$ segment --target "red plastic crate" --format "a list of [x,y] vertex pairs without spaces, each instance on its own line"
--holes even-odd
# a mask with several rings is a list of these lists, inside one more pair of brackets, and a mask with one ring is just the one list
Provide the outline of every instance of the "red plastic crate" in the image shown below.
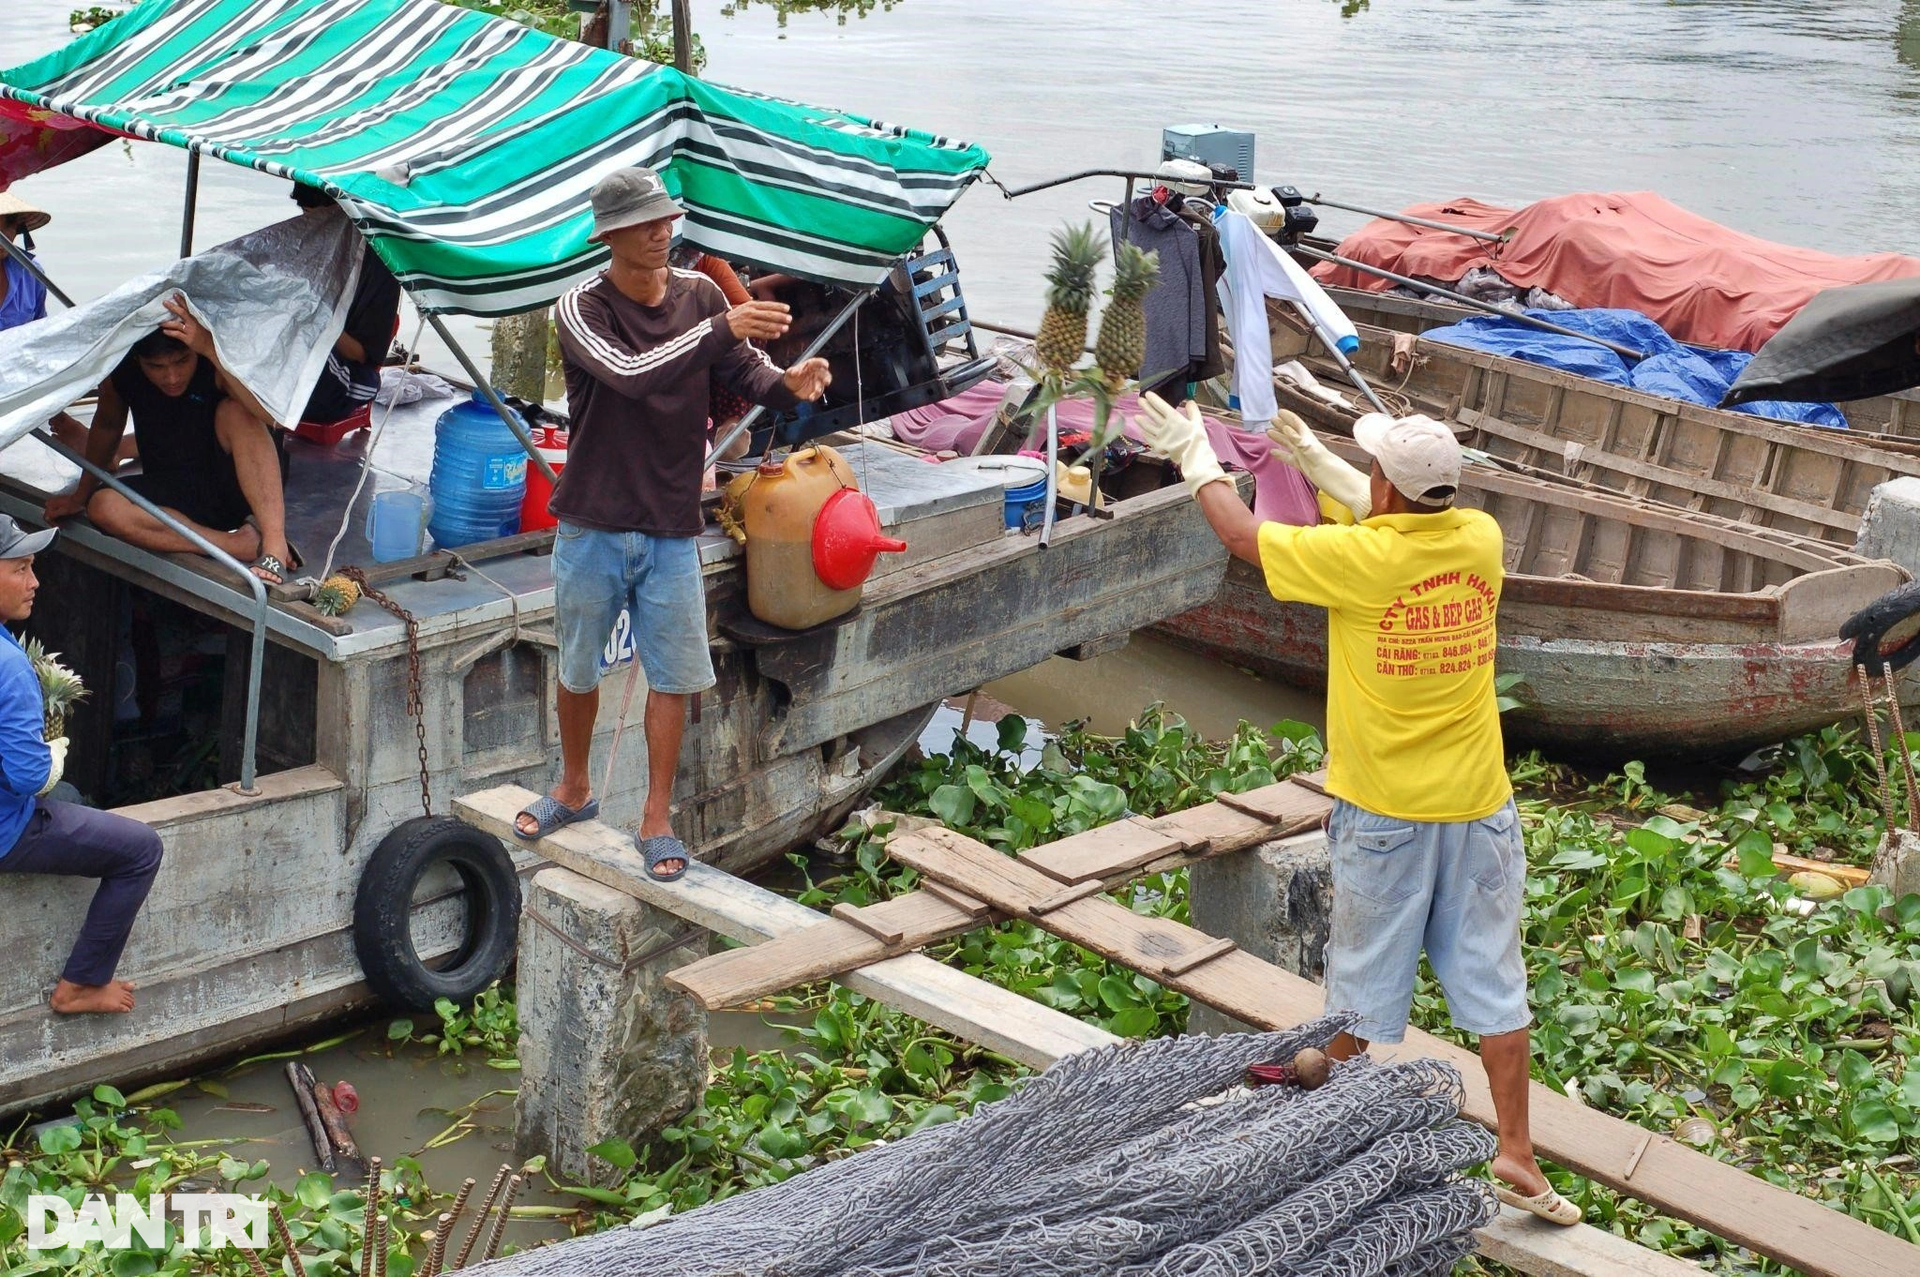
[[333,446],[349,434],[369,427],[371,423],[371,404],[356,410],[340,421],[329,423],[302,421],[295,427],[295,434],[302,439],[321,446]]

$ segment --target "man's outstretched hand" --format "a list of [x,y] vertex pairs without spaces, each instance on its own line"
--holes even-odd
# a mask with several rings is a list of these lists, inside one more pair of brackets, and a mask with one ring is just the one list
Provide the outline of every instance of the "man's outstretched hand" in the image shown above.
[[724,314],[728,329],[735,339],[764,342],[785,336],[791,325],[791,313],[789,307],[783,303],[756,300],[733,306]]
[[784,386],[800,400],[809,402],[818,400],[832,381],[828,363],[824,358],[815,357],[806,360],[788,369],[783,378]]

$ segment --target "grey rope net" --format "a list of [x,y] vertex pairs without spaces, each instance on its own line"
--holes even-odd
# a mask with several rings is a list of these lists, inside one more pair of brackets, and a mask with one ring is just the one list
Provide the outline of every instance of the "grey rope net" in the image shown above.
[[492,1277],[1044,1277],[1225,1277],[1230,1274],[1310,1274],[1314,1277],[1441,1277],[1472,1247],[1472,1230],[1490,1221],[1497,1208],[1487,1184],[1457,1174],[1493,1156],[1494,1136],[1458,1116],[1463,1097],[1458,1071],[1434,1059],[1381,1064],[1363,1058],[1336,1066],[1320,1089],[1239,1086],[1246,1067],[1326,1044],[1351,1018],[1332,1015],[1290,1031],[1127,1043],[1066,1057],[1011,1096],[965,1118],[833,1161],[778,1184],[708,1205],[642,1231],[619,1229],[514,1255],[476,1268]]

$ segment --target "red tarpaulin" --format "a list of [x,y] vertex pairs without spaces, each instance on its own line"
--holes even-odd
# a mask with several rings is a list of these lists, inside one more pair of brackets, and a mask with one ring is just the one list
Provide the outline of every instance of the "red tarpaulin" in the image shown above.
[[[1499,244],[1376,219],[1341,243],[1340,254],[1405,275],[1455,282],[1476,266],[1490,267],[1516,286],[1544,288],[1579,307],[1627,308],[1645,313],[1683,343],[1755,351],[1819,291],[1833,287],[1920,274],[1920,259],[1889,253],[1849,258],[1775,243],[1738,232],[1688,212],[1649,192],[1604,194],[1582,193],[1542,200],[1515,212],[1468,199],[1406,209],[1407,214],[1497,233],[1513,229],[1508,243]],[[1325,285],[1383,291],[1392,283],[1329,262],[1311,272]]]

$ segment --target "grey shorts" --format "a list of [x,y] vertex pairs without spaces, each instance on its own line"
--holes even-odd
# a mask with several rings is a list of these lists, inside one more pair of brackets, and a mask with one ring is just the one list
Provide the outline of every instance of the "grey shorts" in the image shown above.
[[1427,824],[1379,815],[1340,800],[1328,824],[1335,908],[1326,957],[1327,1010],[1354,1010],[1361,1018],[1353,1033],[1368,1042],[1399,1043],[1404,1037],[1422,948],[1444,991],[1453,1025],[1482,1037],[1521,1029],[1531,1024],[1526,971],[1519,938],[1526,863],[1523,837],[1513,802],[1480,821]]
[[706,613],[696,539],[655,536],[637,532],[606,532],[561,521],[557,528],[552,559],[560,684],[572,693],[591,692],[609,669],[636,653],[649,689],[672,694],[691,694],[713,687],[716,681],[708,646]]

